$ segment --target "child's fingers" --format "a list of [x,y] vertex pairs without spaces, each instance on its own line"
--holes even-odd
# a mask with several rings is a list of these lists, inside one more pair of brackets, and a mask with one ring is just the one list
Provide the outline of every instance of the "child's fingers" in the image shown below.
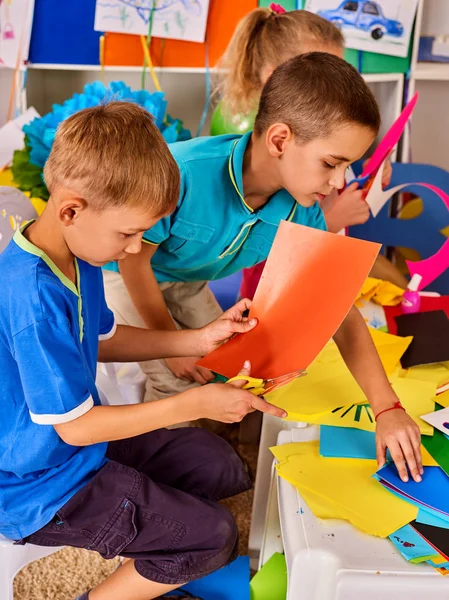
[[[238,374],[240,376],[250,376],[251,370],[251,365],[250,361],[246,360],[243,366],[243,367]],[[235,381],[230,383],[229,385],[231,385],[235,387],[240,389],[244,387],[248,382],[248,380],[243,379],[241,380]]]
[[233,333],[246,333],[250,331],[256,327],[258,320],[254,318],[242,321],[230,321],[230,328]]
[[253,396],[252,406],[253,408],[262,412],[270,414],[278,417],[283,418],[287,417],[287,413],[282,409],[275,406],[266,401],[263,397]]
[[398,471],[399,476],[403,482],[408,482],[409,478],[406,464],[403,452],[399,443],[396,439],[387,445],[390,452],[392,458]]
[[241,318],[250,308],[252,303],[250,299],[246,298],[242,299],[229,309],[222,315],[222,318],[229,318],[234,319]]
[[380,440],[378,436],[376,436],[376,457],[378,465],[379,470],[380,469],[385,465],[386,461],[386,447],[384,443]]
[[356,191],[359,187],[359,183],[356,181],[354,181],[345,189],[343,193],[352,191],[350,192]]
[[408,437],[401,440],[401,448],[411,475],[416,482],[421,482],[422,480],[421,476],[420,476],[418,464],[414,449],[411,442]]
[[205,381],[207,383],[213,381],[215,378],[214,374],[208,369],[197,365],[196,367],[197,371],[200,375]]

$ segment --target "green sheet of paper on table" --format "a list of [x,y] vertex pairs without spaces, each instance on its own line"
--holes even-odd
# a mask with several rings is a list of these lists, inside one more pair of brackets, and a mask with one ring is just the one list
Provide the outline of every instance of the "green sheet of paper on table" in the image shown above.
[[276,552],[264,565],[261,570],[256,573],[250,583],[250,600],[286,600],[287,590],[287,569],[284,555]]

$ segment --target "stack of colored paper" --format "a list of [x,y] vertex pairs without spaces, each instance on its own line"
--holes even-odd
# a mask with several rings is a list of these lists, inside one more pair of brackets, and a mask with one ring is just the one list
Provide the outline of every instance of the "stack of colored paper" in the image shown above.
[[[388,464],[374,476],[392,496],[406,500],[410,506],[415,506],[418,510],[417,517],[405,527],[398,530],[389,537],[406,559],[412,562],[422,562],[426,561],[445,575],[449,573],[449,478],[439,466],[429,467],[425,469],[423,480],[420,484],[411,481],[405,484],[399,477],[393,464]],[[446,444],[449,451],[449,442],[445,440]]]

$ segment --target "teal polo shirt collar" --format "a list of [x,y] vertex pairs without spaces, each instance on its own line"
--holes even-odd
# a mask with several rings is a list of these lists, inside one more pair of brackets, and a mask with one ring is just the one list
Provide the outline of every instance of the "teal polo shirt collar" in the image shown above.
[[229,160],[229,174],[233,185],[240,200],[243,210],[250,214],[255,216],[262,221],[268,224],[278,226],[280,220],[292,220],[296,210],[297,204],[294,199],[286,190],[282,189],[275,193],[263,207],[255,211],[245,202],[243,186],[243,160],[246,149],[251,138],[252,132],[248,132],[235,141]]

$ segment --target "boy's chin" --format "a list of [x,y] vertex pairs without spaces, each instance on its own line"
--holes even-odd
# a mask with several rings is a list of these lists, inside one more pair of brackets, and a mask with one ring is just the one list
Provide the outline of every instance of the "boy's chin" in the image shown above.
[[305,208],[309,208],[316,204],[316,203],[320,201],[317,195],[312,193],[313,194],[308,194],[295,198],[296,202]]

